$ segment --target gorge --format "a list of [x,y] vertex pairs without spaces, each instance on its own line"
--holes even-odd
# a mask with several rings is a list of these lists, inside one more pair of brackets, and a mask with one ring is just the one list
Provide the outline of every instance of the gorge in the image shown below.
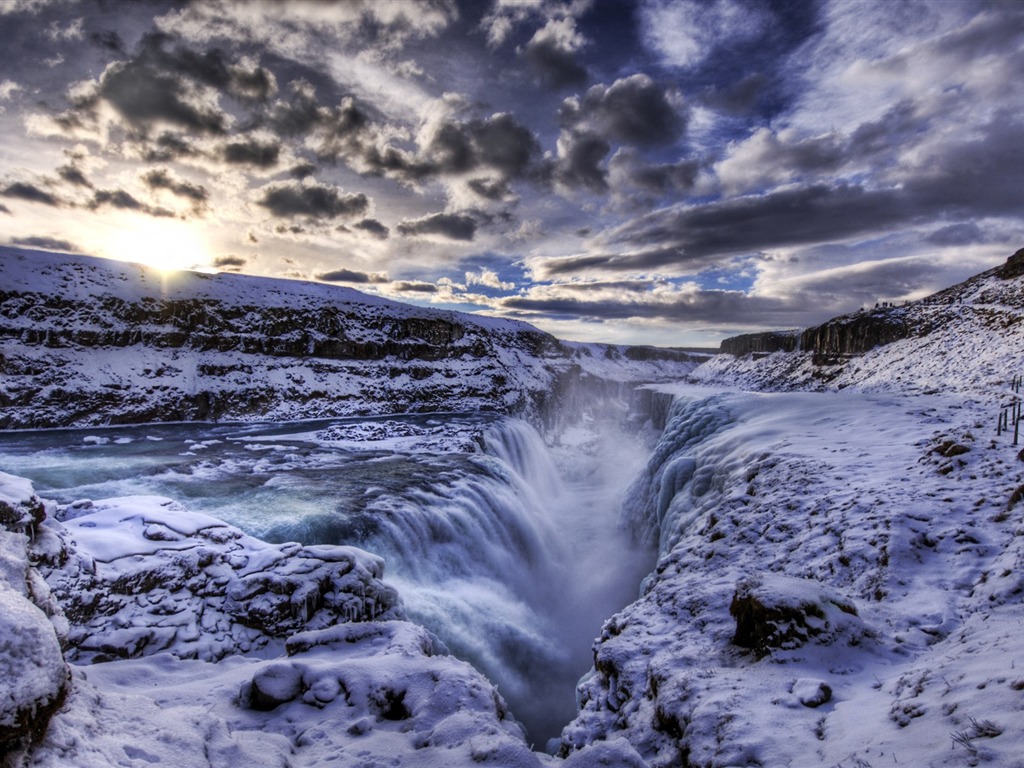
[[[24,698],[39,727],[21,726],[8,741],[10,765],[145,765],[174,755],[211,765],[367,765],[399,760],[402,765],[637,766],[980,764],[1012,765],[1024,742],[1015,714],[1024,709],[1021,647],[1016,639],[1024,591],[1023,470],[1010,434],[993,430],[1019,361],[1020,277],[1003,269],[949,290],[958,298],[900,308],[912,330],[889,343],[824,365],[806,348],[698,360],[686,353],[532,341],[530,329],[501,322],[488,331],[451,315],[445,338],[419,338],[415,355],[391,346],[310,386],[277,373],[308,374],[322,358],[240,352],[228,333],[220,350],[198,340],[164,347],[133,341],[131,360],[116,367],[113,342],[56,334],[62,312],[46,310],[28,342],[26,309],[5,315],[3,414],[13,424],[55,426],[62,402],[81,402],[117,382],[126,405],[82,411],[60,429],[0,433],[6,591],[37,605],[33,637],[49,616],[66,661]],[[227,383],[180,373],[212,362],[225,365],[263,399],[230,400],[218,422],[124,424]],[[87,259],[54,256],[43,281],[78,273],[87,289],[61,278],[79,306],[131,279],[133,268],[91,269]],[[413,393],[405,400],[376,399],[381,379],[355,372],[364,363],[374,370],[425,365],[432,375],[398,382]],[[7,669],[23,669],[32,644],[5,644]],[[160,356],[179,371],[157,381],[141,372]],[[444,414],[416,387],[432,379],[444,390]],[[458,345],[473,333],[493,348],[478,358]],[[404,326],[378,319],[366,336],[381,339]],[[320,289],[287,286],[294,304]],[[311,394],[293,411],[288,389]],[[15,259],[9,286],[28,280]],[[41,363],[53,352],[64,364],[49,369]],[[93,325],[121,325],[104,314]]]

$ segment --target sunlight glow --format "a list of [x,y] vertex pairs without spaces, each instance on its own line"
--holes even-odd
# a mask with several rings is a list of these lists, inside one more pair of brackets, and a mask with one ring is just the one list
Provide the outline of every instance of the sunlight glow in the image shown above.
[[113,233],[104,249],[105,255],[119,260],[137,263],[156,268],[163,271],[175,271],[207,267],[210,262],[210,255],[205,241],[193,225],[174,219],[155,219],[136,222]]

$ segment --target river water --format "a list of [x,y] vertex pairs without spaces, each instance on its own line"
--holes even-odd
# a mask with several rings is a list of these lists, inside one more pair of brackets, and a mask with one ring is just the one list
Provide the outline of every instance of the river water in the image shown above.
[[644,446],[606,424],[569,432],[565,443],[551,448],[524,422],[493,416],[446,414],[440,415],[254,424],[184,424],[0,433],[0,470],[31,479],[40,495],[60,502],[137,495],[160,495],[219,518],[267,541],[357,545],[386,558],[386,576],[399,590],[411,619],[431,628],[455,654],[481,669],[496,685],[539,749],[575,714],[574,682],[592,666],[591,643],[604,620],[635,598],[640,581],[653,565],[653,552],[634,547],[618,523],[620,494],[648,455]]

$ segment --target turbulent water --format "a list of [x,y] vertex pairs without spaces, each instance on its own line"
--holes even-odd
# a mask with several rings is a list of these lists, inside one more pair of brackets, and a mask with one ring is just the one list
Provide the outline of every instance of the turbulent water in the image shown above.
[[32,479],[39,494],[61,502],[133,495],[164,495],[218,517],[266,540],[357,545],[387,558],[388,577],[399,589],[410,617],[434,631],[454,652],[490,676],[539,747],[574,715],[574,683],[592,664],[590,645],[603,620],[635,597],[638,584],[651,565],[651,551],[632,547],[628,535],[617,527],[619,495],[646,455],[629,437],[592,430],[578,433],[570,443],[550,450],[527,423],[493,417],[449,415],[443,416],[248,425],[168,425],[0,434],[0,469]]

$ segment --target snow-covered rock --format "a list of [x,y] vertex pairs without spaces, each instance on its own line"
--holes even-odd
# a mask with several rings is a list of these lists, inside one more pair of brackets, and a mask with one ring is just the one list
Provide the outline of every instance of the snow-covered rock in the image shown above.
[[69,658],[79,662],[129,658],[167,651],[178,657],[216,660],[232,654],[278,649],[292,633],[347,622],[403,617],[397,591],[382,581],[384,560],[354,547],[264,543],[208,515],[191,512],[171,500],[157,497],[127,497],[102,501],[79,501],[56,513],[65,519],[46,522],[39,566],[71,621]]
[[69,671],[62,654],[58,630],[63,629],[62,618],[55,610],[45,583],[35,573],[28,560],[29,539],[19,530],[34,520],[34,511],[43,509],[43,504],[34,496],[30,483],[0,472],[0,511],[19,514],[6,514],[0,526],[0,755],[19,755],[43,734],[52,715],[63,702],[67,691]]

